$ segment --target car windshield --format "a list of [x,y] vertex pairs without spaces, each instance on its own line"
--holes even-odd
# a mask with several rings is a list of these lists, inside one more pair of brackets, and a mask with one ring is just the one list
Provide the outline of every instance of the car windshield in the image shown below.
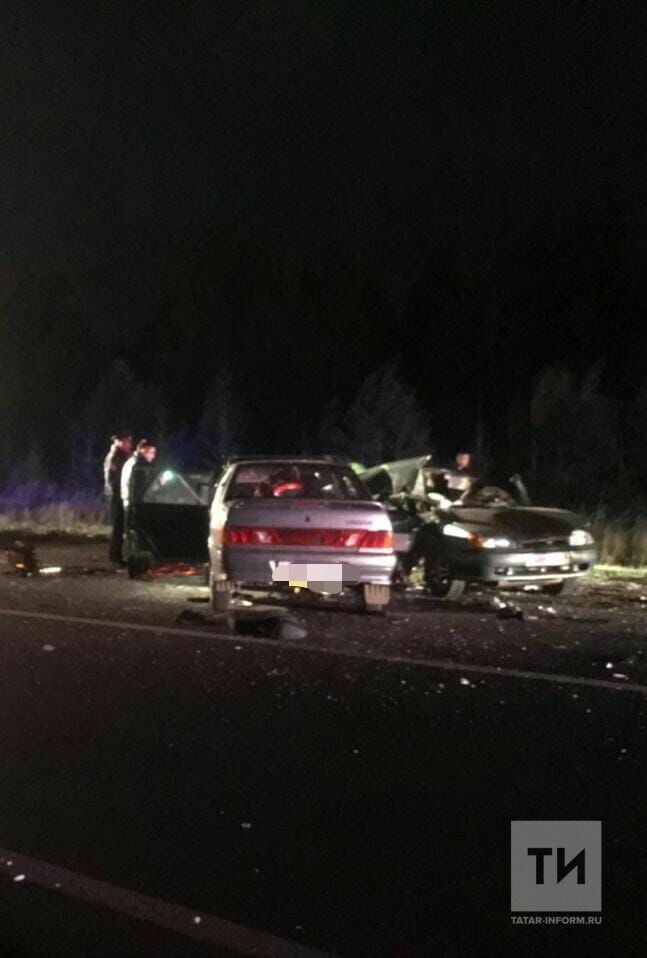
[[365,488],[351,468],[340,465],[310,462],[286,462],[280,461],[238,465],[227,490],[226,499],[247,498],[282,498],[348,500],[365,500],[370,498]]
[[451,502],[459,500],[470,488],[471,484],[475,481],[474,477],[447,469],[434,469],[428,468],[423,470],[423,477],[424,495],[430,495],[439,496]]
[[514,505],[518,498],[518,491],[510,481],[494,481],[452,470],[426,469],[424,473],[424,483],[425,493],[434,497],[441,497],[451,503],[469,506],[487,506]]

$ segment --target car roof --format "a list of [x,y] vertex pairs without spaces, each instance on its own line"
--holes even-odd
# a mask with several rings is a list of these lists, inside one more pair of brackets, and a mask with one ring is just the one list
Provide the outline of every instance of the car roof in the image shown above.
[[239,457],[231,458],[227,463],[228,466],[239,465],[251,465],[263,463],[278,463],[303,464],[332,465],[345,466],[350,468],[349,464],[344,460],[331,457],[306,457],[297,455],[293,456],[285,455],[287,456],[261,456]]

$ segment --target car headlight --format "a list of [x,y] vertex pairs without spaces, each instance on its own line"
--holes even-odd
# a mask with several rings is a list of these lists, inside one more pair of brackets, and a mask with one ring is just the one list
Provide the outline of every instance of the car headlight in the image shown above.
[[497,548],[510,548],[514,545],[511,540],[505,537],[489,537],[473,536],[473,544],[480,548],[492,549]]
[[456,538],[465,539],[472,539],[472,534],[468,530],[454,523],[449,523],[443,527],[442,531],[444,535]]
[[587,530],[577,529],[572,531],[569,537],[569,545],[575,547],[584,546],[593,544],[593,537]]
[[454,523],[449,523],[443,527],[443,534],[451,537],[468,540],[471,546],[478,548],[494,549],[495,548],[510,548],[514,545],[512,541],[505,537],[493,537],[481,536],[471,532],[461,526]]

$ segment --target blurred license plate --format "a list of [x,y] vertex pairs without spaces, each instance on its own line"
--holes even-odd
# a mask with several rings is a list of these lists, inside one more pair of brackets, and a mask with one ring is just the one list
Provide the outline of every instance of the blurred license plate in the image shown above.
[[567,552],[552,552],[543,554],[535,553],[526,554],[516,557],[516,560],[530,568],[546,567],[551,566],[562,566],[570,564],[570,558]]

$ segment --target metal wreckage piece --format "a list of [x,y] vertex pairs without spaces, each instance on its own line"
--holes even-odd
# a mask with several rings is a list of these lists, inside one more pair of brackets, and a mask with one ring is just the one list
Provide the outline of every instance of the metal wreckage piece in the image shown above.
[[38,575],[39,571],[39,565],[34,545],[17,539],[7,550],[7,560],[10,567],[10,571],[15,572],[25,577]]

